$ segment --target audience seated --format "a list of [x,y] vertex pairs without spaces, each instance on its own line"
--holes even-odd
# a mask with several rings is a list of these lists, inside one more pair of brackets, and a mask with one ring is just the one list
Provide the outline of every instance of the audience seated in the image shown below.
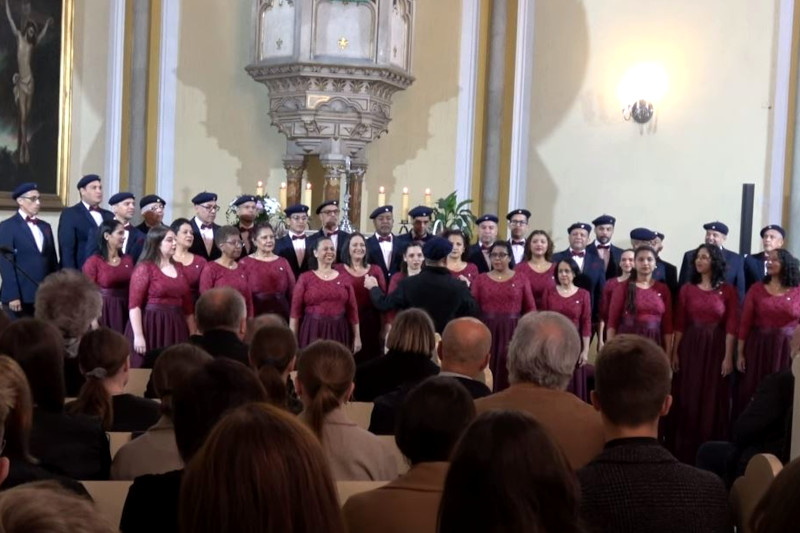
[[51,479],[59,482],[67,489],[80,494],[87,494],[82,486],[74,480],[54,474],[39,465],[38,460],[31,455],[29,444],[33,406],[31,394],[24,372],[16,362],[8,356],[0,355],[0,424],[3,428],[0,442],[5,444],[3,455],[10,462],[7,476],[0,489],[5,490],[28,482]]
[[266,313],[247,320],[246,332],[243,340],[246,344],[250,344],[256,332],[263,327],[268,326],[284,326],[288,327],[288,323],[283,317],[278,314],[272,313]]
[[491,331],[480,321],[471,317],[463,317],[450,321],[442,333],[442,339],[437,349],[441,364],[441,370],[439,375],[453,377],[464,385],[474,399],[482,398],[491,394],[491,390],[479,379],[488,365],[491,355]]
[[798,503],[800,499],[800,459],[795,459],[781,470],[755,508],[751,517],[750,528],[753,533],[784,533],[796,530],[800,521],[800,507]]
[[123,446],[115,455],[111,469],[111,478],[117,480],[131,480],[144,474],[160,474],[184,468],[177,446],[173,424],[173,392],[198,369],[214,359],[198,346],[187,343],[183,343],[166,348],[156,362],[152,375],[156,392],[161,401],[161,418],[143,434]]
[[[206,437],[219,419],[229,410],[250,402],[266,402],[266,393],[252,369],[228,358],[218,358],[197,370],[175,390],[173,400],[173,418],[177,446],[184,463],[188,462],[202,445]],[[144,475],[136,478],[131,486],[123,509],[120,528],[123,533],[148,532],[178,532],[177,516],[179,495],[183,470],[175,470],[164,474]],[[227,449],[231,458],[241,457],[238,446]]]
[[51,481],[43,481],[28,484],[0,493],[0,530],[4,533],[113,533],[118,530],[107,522],[95,509],[91,501],[86,498],[77,496]]
[[298,360],[298,393],[305,408],[300,416],[320,440],[330,465],[335,480],[394,480],[398,475],[398,467],[390,450],[374,435],[359,427],[346,416],[341,405],[350,399],[353,391],[353,380],[355,365],[352,353],[339,342],[317,340],[302,351]]
[[63,343],[62,336],[54,325],[37,319],[23,318],[14,322],[0,336],[0,353],[8,355],[17,361],[24,371],[29,382],[34,404],[33,421],[30,444],[32,453],[49,469],[79,480],[97,480],[108,479],[111,460],[108,439],[99,421],[87,416],[64,413],[65,397]]
[[566,390],[581,352],[581,341],[574,324],[558,312],[531,312],[520,319],[509,346],[508,352],[509,388],[476,401],[478,414],[493,409],[514,409],[528,412],[546,429],[565,454],[571,467],[575,469],[582,467],[601,451],[603,446],[602,426],[599,415],[587,404]]
[[619,335],[606,343],[598,357],[595,367],[595,390],[591,393],[592,403],[601,414],[607,443],[603,452],[578,472],[581,488],[581,516],[592,532],[715,532],[732,531],[726,493],[723,482],[715,475],[681,463],[657,441],[659,419],[668,414],[672,402],[670,361],[664,351],[652,341],[636,335]]
[[395,439],[399,448],[411,464],[411,469],[403,476],[381,488],[352,496],[344,506],[343,511],[349,533],[437,533],[437,514],[451,453],[461,435],[475,416],[474,402],[466,389],[453,378],[443,377],[432,377],[424,381],[409,392],[398,413]]
[[125,387],[129,378],[129,360],[130,346],[128,341],[123,335],[107,328],[100,328],[84,335],[79,343],[78,357],[79,365],[85,380],[77,399],[66,406],[68,412],[96,417],[100,419],[104,429],[111,432],[141,432],[153,425],[160,418],[160,408],[157,402],[125,393]]
[[286,325],[267,325],[260,328],[254,335],[250,344],[249,353],[250,364],[255,368],[272,404],[287,409],[295,414],[299,414],[302,410],[302,404],[297,396],[290,374],[295,368],[297,349],[297,341],[293,332]]
[[515,411],[498,410],[481,414],[467,430],[455,449],[445,483],[439,513],[439,533],[490,532],[528,532],[577,533],[582,531],[578,521],[578,486],[565,457],[543,426],[528,414]]
[[67,397],[76,397],[84,381],[80,371],[77,356],[80,339],[99,319],[102,313],[102,298],[99,288],[81,272],[73,270],[62,270],[47,276],[37,290],[35,300],[35,317],[53,324],[62,335],[64,364],[63,369]]
[[[432,359],[436,345],[435,332],[433,322],[425,311],[416,308],[403,311],[396,315],[386,340],[387,353],[383,356],[368,361],[358,366],[356,370],[354,400],[369,402],[400,387],[406,386],[406,391],[427,377],[438,374],[439,369]],[[401,396],[396,404],[395,408],[403,401]],[[392,434],[393,422],[390,431],[380,434]]]

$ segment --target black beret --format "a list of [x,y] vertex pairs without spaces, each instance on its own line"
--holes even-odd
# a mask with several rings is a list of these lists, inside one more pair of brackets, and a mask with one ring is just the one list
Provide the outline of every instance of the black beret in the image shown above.
[[449,240],[441,237],[433,237],[423,244],[423,254],[426,260],[438,261],[448,256],[448,254],[452,251],[453,245]]
[[16,199],[30,191],[34,190],[38,190],[38,185],[33,182],[27,182],[19,185],[13,190],[12,195],[12,199],[16,200]]
[[159,203],[163,206],[167,204],[162,198],[154,194],[150,194],[152,195],[147,195],[141,198],[139,204],[140,208],[144,208],[146,206],[155,203]]
[[132,193],[128,192],[120,192],[113,195],[109,200],[109,205],[114,205],[125,200],[130,199],[135,199],[135,197]]
[[661,241],[665,240],[665,236],[663,233],[656,231],[654,231],[655,236],[661,240]]
[[285,215],[288,216],[301,213],[307,214],[309,210],[309,207],[303,204],[295,204],[288,207],[284,210]]
[[640,228],[634,228],[630,233],[630,239],[634,240],[643,241],[651,241],[657,237],[656,233],[646,228],[638,227]]
[[727,236],[729,229],[727,225],[723,223],[718,221],[714,221],[703,225],[704,230],[708,230],[717,231]]
[[393,213],[393,206],[389,205],[385,205],[379,207],[372,211],[368,218],[374,219],[382,214],[387,213]]
[[98,175],[94,174],[89,174],[82,177],[79,181],[77,185],[77,189],[85,188],[89,184],[95,181],[101,181],[101,179]]
[[516,215],[523,215],[528,219],[530,218],[531,214],[531,212],[526,209],[516,209],[506,214],[506,218],[509,222],[513,216]]
[[604,214],[598,217],[592,221],[593,226],[604,225],[615,225],[616,219],[612,216]]
[[776,231],[781,234],[782,237],[785,238],[785,230],[779,225],[774,224],[772,225],[768,225],[763,228],[760,232],[760,236],[763,238],[765,233],[770,230],[772,230]]
[[233,203],[234,206],[240,206],[245,203],[250,202],[257,202],[257,198],[255,196],[251,195],[240,195]]
[[213,193],[204,191],[199,193],[195,196],[191,200],[194,205],[198,205],[204,203],[212,201],[217,201],[217,195]]
[[423,217],[430,217],[433,211],[433,209],[429,207],[425,206],[417,206],[408,211],[408,216],[412,218]]
[[568,234],[570,234],[573,230],[578,229],[582,229],[590,233],[592,231],[592,227],[590,224],[581,222],[577,222],[568,227]]
[[475,223],[479,225],[480,224],[484,222],[491,222],[498,223],[499,221],[498,217],[496,215],[492,214],[485,214],[478,218],[477,218]]
[[324,208],[330,206],[337,206],[338,208],[339,202],[336,200],[330,200],[321,204],[316,208],[315,212],[318,216]]

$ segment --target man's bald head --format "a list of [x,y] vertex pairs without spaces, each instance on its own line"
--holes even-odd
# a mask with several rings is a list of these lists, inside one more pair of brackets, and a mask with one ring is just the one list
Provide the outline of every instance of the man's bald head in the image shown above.
[[464,374],[473,377],[481,373],[487,364],[491,348],[491,333],[487,327],[477,319],[469,317],[465,317],[451,320],[443,331],[439,354],[441,359],[442,370]]

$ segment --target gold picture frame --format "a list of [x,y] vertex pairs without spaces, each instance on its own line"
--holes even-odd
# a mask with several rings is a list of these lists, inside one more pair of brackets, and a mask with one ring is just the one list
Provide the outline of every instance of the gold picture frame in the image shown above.
[[[33,13],[40,19],[49,14],[53,21],[60,29],[60,37],[56,42],[61,43],[58,52],[58,101],[57,124],[53,124],[50,118],[45,119],[47,132],[51,137],[57,133],[57,140],[49,139],[47,150],[41,149],[38,157],[45,158],[48,172],[35,172],[31,162],[24,166],[19,161],[19,151],[11,152],[6,147],[0,147],[0,209],[13,209],[18,206],[11,196],[13,188],[21,182],[32,181],[38,183],[42,201],[41,209],[51,211],[63,209],[67,203],[70,167],[73,55],[74,0],[47,0],[36,4],[50,13],[40,12]],[[31,10],[31,0],[4,0],[0,6],[0,46],[8,45],[9,34],[13,35],[12,27],[7,19],[6,3],[11,1],[11,16],[19,26]],[[2,76],[0,82],[7,85],[0,88],[0,98],[8,98],[8,76]],[[47,73],[54,78],[56,68],[52,57],[47,57],[47,67],[53,71]],[[9,156],[16,165],[14,173],[8,172],[6,164]],[[41,60],[35,55],[30,67],[36,77],[34,61]],[[56,21],[52,14],[57,12],[60,3],[60,21]],[[37,103],[37,99],[38,83],[33,98],[33,104]],[[54,92],[52,88],[46,96],[52,96]],[[19,147],[19,133],[15,138]],[[33,27],[39,29],[43,26],[39,24]],[[16,66],[17,62],[12,60],[11,65]],[[35,49],[33,54],[43,52]],[[51,107],[55,102],[48,102]],[[30,158],[38,156],[34,153]],[[13,59],[16,54],[10,54]]]

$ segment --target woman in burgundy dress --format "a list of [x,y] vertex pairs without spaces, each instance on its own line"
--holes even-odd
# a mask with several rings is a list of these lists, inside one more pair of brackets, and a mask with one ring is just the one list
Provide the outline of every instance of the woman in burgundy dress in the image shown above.
[[310,270],[299,277],[293,294],[289,326],[297,336],[299,348],[304,348],[314,341],[320,339],[337,341],[352,349],[354,353],[361,349],[360,329],[358,319],[358,308],[353,288],[348,278],[333,268],[336,255],[336,249],[331,238],[323,237],[314,241],[314,248],[310,251],[312,255],[309,259]]
[[641,246],[635,249],[634,262],[635,268],[627,282],[618,286],[612,295],[607,325],[607,338],[611,340],[617,333],[636,334],[651,339],[662,347],[667,354],[671,353],[673,328],[672,315],[672,303],[670,291],[664,283],[652,279],[656,266],[656,254],[654,249],[649,246]]
[[129,321],[125,333],[132,342],[131,366],[137,368],[141,366],[143,354],[148,350],[162,348],[187,341],[190,335],[196,332],[194,316],[194,305],[188,283],[183,272],[184,268],[172,259],[176,249],[176,236],[170,228],[160,225],[150,229],[146,237],[144,249],[132,276],[129,294]]
[[733,371],[733,355],[739,316],[738,294],[736,288],[725,282],[725,260],[718,246],[702,244],[695,251],[692,262],[691,282],[680,289],[675,320],[675,335],[672,359],[676,377],[673,381],[673,409],[676,425],[675,455],[683,462],[694,464],[699,446],[706,441],[728,439],[730,389],[727,376]]
[[368,291],[363,284],[366,274],[375,277],[382,292],[386,293],[386,286],[382,271],[377,265],[369,265],[366,248],[366,240],[361,233],[355,232],[349,236],[342,249],[342,263],[335,266],[344,279],[348,279],[353,288],[358,308],[359,324],[362,345],[360,350],[354,353],[354,357],[357,364],[379,356],[383,353],[381,348],[382,342],[383,326],[380,312],[373,305]]
[[767,274],[762,282],[757,282],[752,285],[745,298],[739,331],[737,370],[743,374],[739,378],[737,401],[735,405],[737,415],[744,408],[765,376],[789,368],[791,363],[790,340],[800,319],[800,276],[797,259],[784,249],[777,249],[769,252],[766,263]]
[[98,252],[88,258],[82,267],[83,273],[100,288],[103,304],[102,314],[99,321],[100,325],[123,334],[128,322],[128,296],[130,282],[134,267],[133,259],[127,255],[122,255],[121,251],[124,243],[125,233],[123,225],[118,220],[104,221],[98,228],[97,235]]
[[[400,271],[391,276],[389,283],[387,294],[393,293],[401,281],[408,276],[413,276],[420,273],[424,262],[424,255],[422,251],[422,244],[418,242],[412,242],[404,251],[400,267]],[[385,319],[387,323],[387,336],[393,320],[397,313],[393,310],[385,313]]]
[[221,256],[217,259],[206,264],[201,274],[199,288],[201,294],[215,287],[230,287],[238,291],[243,297],[245,301],[248,319],[253,317],[253,302],[251,285],[247,270],[237,262],[243,249],[239,228],[232,226],[224,226],[218,229],[214,237],[215,244],[221,250]]
[[591,334],[591,297],[587,290],[577,287],[573,282],[580,273],[578,266],[572,258],[564,258],[556,264],[557,285],[546,290],[542,299],[542,309],[559,313],[571,320],[576,327],[582,341],[582,349],[571,381],[567,389],[583,400],[589,403],[589,391],[586,380],[594,375],[593,365],[588,364],[588,352]]
[[508,372],[506,366],[508,346],[520,316],[530,311],[536,311],[536,305],[527,279],[512,270],[513,254],[510,244],[506,241],[496,241],[490,246],[489,253],[492,268],[490,272],[479,275],[471,285],[470,290],[482,311],[483,321],[492,333],[492,341],[490,366],[494,379],[494,392],[508,388]]
[[515,266],[515,271],[527,279],[531,288],[537,308],[541,308],[543,294],[548,288],[555,287],[555,266],[551,261],[554,248],[554,244],[548,233],[543,230],[534,230],[526,240],[523,262]]
[[634,268],[634,249],[626,249],[621,253],[620,258],[619,267],[622,273],[620,276],[607,280],[604,286],[600,306],[600,321],[598,327],[599,336],[598,339],[598,351],[603,347],[606,336],[606,327],[608,320],[608,316],[612,294],[617,287],[627,281]]
[[451,274],[456,278],[466,282],[468,287],[479,274],[477,266],[471,263],[467,262],[469,247],[469,240],[465,234],[459,230],[446,230],[441,236],[447,239],[453,245],[453,249],[447,258],[447,267]]
[[288,261],[284,258],[275,254],[275,236],[273,227],[268,224],[263,224],[256,227],[252,232],[255,248],[254,253],[242,259],[239,264],[246,269],[250,282],[255,316],[272,313],[282,316],[288,323],[291,299],[295,284],[295,278]]
[[199,282],[201,273],[207,262],[203,257],[189,252],[189,250],[194,240],[194,235],[190,221],[184,218],[179,218],[172,222],[170,227],[175,234],[177,247],[173,260],[183,265],[184,274],[189,284],[194,302],[199,298]]

